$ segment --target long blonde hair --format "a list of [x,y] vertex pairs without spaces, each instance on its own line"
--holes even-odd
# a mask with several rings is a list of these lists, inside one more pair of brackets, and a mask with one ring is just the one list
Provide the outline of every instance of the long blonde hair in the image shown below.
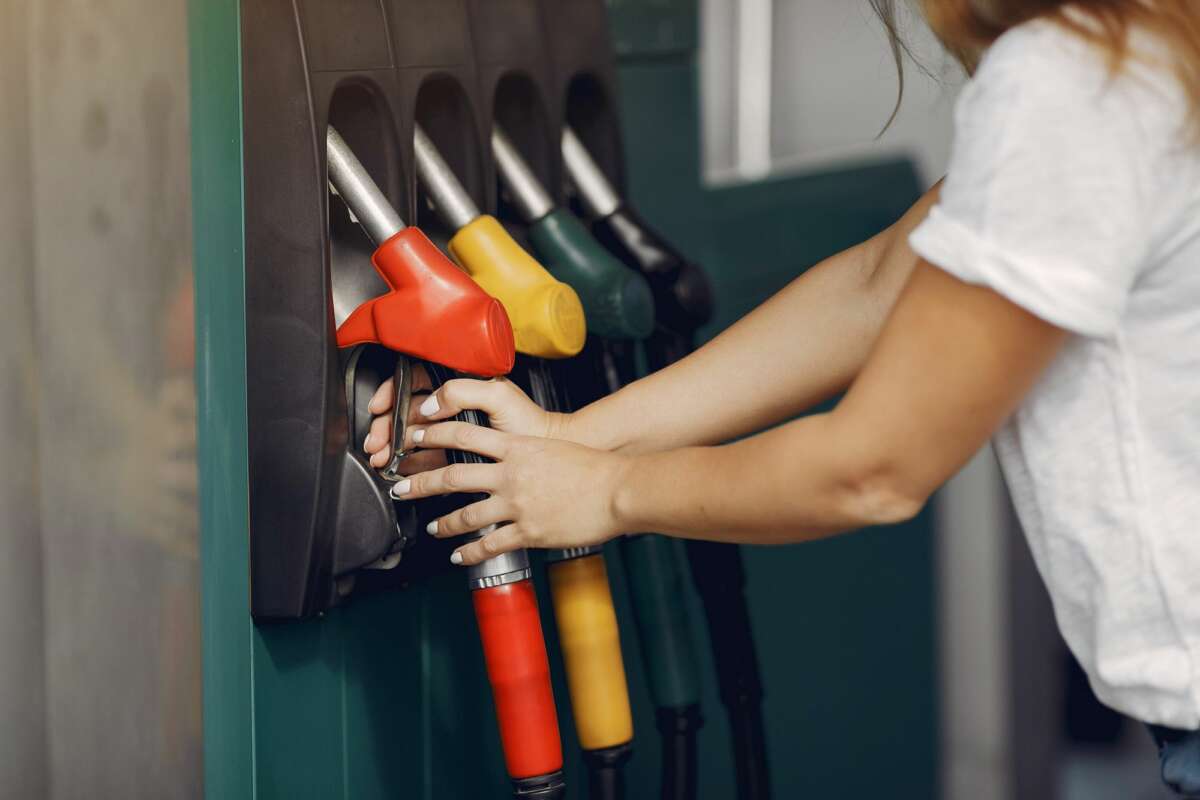
[[[949,52],[961,61],[968,72],[972,71],[980,56],[998,37],[1013,27],[1037,18],[1053,20],[1099,47],[1105,53],[1114,72],[1120,70],[1129,56],[1129,32],[1135,27],[1154,35],[1167,47],[1173,68],[1191,104],[1191,116],[1200,137],[1200,0],[919,0],[931,28]],[[887,30],[900,77],[897,110],[903,94],[903,55],[909,52],[898,31],[895,0],[869,0]]]

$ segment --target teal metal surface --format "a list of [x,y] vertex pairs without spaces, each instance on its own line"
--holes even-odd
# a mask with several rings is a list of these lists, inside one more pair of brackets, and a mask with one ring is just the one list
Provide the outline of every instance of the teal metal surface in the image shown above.
[[237,0],[190,0],[188,6],[191,100],[198,425],[201,537],[203,685],[204,689],[204,769],[207,798],[250,798],[254,754],[252,720],[253,682],[251,653],[252,630],[248,609],[246,398],[240,80]]
[[619,57],[639,57],[688,54],[696,50],[699,44],[699,3],[694,0],[607,0],[614,48]]

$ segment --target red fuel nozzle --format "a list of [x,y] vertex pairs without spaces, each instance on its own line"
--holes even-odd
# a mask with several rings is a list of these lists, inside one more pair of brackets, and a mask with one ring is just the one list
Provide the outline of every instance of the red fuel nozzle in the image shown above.
[[562,749],[545,645],[532,580],[526,579],[512,583],[475,590],[472,594],[489,677],[492,687],[497,717],[508,773],[515,780],[559,773],[563,766]]
[[361,304],[336,331],[339,348],[372,342],[396,351],[473,375],[492,377],[510,372],[516,359],[513,329],[503,305],[484,291],[430,242],[420,230],[407,227],[353,152],[333,126],[326,127],[326,149],[329,180],[377,247],[371,261],[390,289],[388,293]]
[[508,316],[500,302],[485,293],[471,278],[446,258],[418,228],[404,228],[381,244],[372,257],[373,264],[390,288],[388,293],[361,304],[336,331],[339,348],[367,342],[376,342],[390,349],[474,375],[490,377],[509,373],[515,361],[514,337]]

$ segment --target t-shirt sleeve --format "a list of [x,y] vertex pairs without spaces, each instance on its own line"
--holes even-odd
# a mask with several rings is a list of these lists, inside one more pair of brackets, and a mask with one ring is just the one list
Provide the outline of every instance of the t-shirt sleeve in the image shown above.
[[1147,258],[1150,242],[1149,155],[1137,107],[1136,91],[1111,75],[1103,56],[1073,34],[1047,23],[1014,29],[995,43],[960,96],[955,112],[955,137],[949,169],[937,206],[911,235],[910,244],[920,257],[966,282],[986,286],[1039,317],[1069,331],[1090,336],[1109,336],[1117,327],[1132,285]]

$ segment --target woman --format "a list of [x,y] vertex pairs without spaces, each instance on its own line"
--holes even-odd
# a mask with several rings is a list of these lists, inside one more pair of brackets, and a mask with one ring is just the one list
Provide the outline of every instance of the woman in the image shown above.
[[[1166,781],[1181,794],[1200,797],[1200,733],[1200,668],[1200,386],[1200,11],[1195,0],[924,0],[930,25],[973,74],[957,103],[955,147],[947,177],[890,229],[810,270],[692,356],[572,415],[543,413],[508,381],[451,381],[427,398],[415,413],[405,446],[473,450],[496,463],[436,468],[427,451],[395,493],[408,499],[462,490],[490,496],[432,523],[431,534],[446,538],[502,522],[495,532],[454,552],[454,564],[471,564],[513,548],[582,546],[637,531],[761,544],[798,542],[909,518],[992,436],[1011,494],[1052,597],[1061,630],[1104,703],[1155,726]],[[494,430],[444,420],[465,407],[487,412]],[[365,445],[377,464],[385,461],[386,420],[380,420]],[[772,376],[732,399],[725,375]],[[775,425],[845,390],[845,398],[829,412]],[[377,396],[373,410],[382,413],[391,403],[390,386]],[[885,21],[892,21],[891,2],[874,0]]]

